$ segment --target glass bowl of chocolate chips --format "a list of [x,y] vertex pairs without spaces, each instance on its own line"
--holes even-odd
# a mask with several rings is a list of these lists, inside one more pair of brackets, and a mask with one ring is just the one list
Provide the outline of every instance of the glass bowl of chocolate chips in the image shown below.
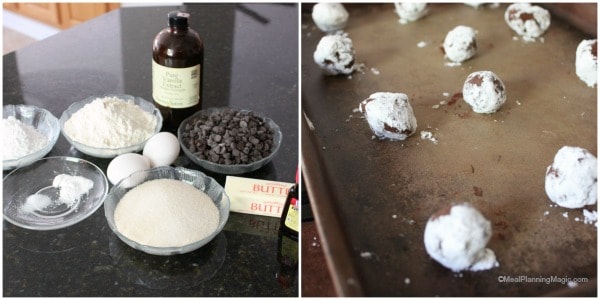
[[182,149],[186,156],[196,164],[204,169],[217,173],[230,175],[247,173],[257,170],[270,162],[276,154],[280,147],[282,138],[282,134],[278,125],[271,119],[249,110],[227,107],[220,107],[201,110],[190,116],[181,123],[178,129],[178,138]]

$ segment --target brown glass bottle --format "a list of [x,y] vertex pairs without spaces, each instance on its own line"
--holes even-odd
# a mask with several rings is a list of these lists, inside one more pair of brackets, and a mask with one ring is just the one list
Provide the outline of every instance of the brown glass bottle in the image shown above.
[[152,92],[154,103],[160,111],[163,117],[163,130],[176,133],[179,125],[184,119],[202,108],[202,95],[204,44],[198,33],[191,29],[188,23],[189,13],[175,11],[168,14],[168,27],[159,32],[154,40],[152,50]]
[[299,170],[297,170],[296,177],[296,182],[290,189],[287,196],[280,221],[280,232],[297,241],[299,232],[300,220],[300,212],[299,214],[300,203],[298,198],[299,194],[299,188],[298,184]]

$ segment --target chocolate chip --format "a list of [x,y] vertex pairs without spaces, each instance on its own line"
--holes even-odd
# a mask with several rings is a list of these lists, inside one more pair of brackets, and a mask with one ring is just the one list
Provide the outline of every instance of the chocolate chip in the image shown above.
[[481,85],[483,81],[483,77],[479,75],[476,75],[470,79],[469,82],[478,86],[482,86]]
[[256,116],[251,112],[242,112],[229,109],[216,112],[207,115],[199,116],[192,120],[183,127],[186,131],[182,132],[183,144],[198,158],[220,164],[230,165],[251,163],[262,159],[271,154],[273,147],[274,130],[270,129],[263,119]]

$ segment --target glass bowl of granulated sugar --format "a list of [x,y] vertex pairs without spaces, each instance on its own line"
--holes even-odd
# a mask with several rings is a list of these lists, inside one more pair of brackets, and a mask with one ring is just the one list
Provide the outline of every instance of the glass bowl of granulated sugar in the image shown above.
[[64,111],[60,118],[60,126],[63,136],[79,151],[94,157],[107,158],[112,158],[125,153],[136,152],[142,150],[147,140],[160,131],[162,127],[163,118],[158,109],[150,102],[138,97],[121,94],[109,94],[101,96],[93,96],[72,104]]
[[44,109],[35,106],[23,105],[4,105],[3,110],[2,139],[3,155],[3,170],[8,170],[29,165],[35,161],[43,157],[49,153],[55,145],[60,134],[60,127],[58,119],[51,113]]
[[230,201],[222,186],[212,178],[199,171],[178,167],[160,167],[137,172],[125,178],[112,187],[104,203],[105,215],[112,231],[125,243],[135,249],[154,255],[173,255],[191,252],[207,244],[221,232],[229,216],[230,206]]

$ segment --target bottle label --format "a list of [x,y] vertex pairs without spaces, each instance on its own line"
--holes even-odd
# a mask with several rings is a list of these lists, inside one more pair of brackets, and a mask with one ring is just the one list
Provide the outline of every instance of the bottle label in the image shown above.
[[186,108],[198,104],[200,92],[200,80],[201,64],[186,68],[170,68],[161,65],[152,60],[152,96],[157,103],[165,107],[174,108]]
[[292,198],[290,203],[289,208],[285,217],[285,226],[297,232],[299,231],[299,211],[298,202],[297,198]]

